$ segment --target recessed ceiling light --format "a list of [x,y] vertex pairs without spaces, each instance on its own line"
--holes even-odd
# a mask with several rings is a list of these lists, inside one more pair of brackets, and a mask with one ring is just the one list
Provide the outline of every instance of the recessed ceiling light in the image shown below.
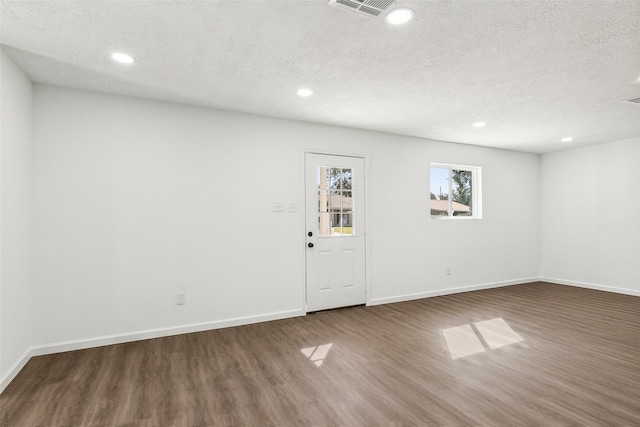
[[565,137],[561,139],[561,142],[571,142],[573,141],[573,137]]
[[115,61],[124,64],[131,64],[135,62],[135,59],[131,56],[123,53],[117,52],[115,52],[111,54],[111,58]]
[[480,128],[486,126],[486,123],[484,122],[476,122],[471,126],[478,128]]
[[396,8],[391,11],[385,16],[385,20],[390,24],[395,25],[400,25],[408,22],[414,17],[414,13],[412,9],[406,8]]
[[305,88],[304,88],[297,90],[297,95],[301,97],[308,97],[312,95],[313,95],[313,91],[309,89]]

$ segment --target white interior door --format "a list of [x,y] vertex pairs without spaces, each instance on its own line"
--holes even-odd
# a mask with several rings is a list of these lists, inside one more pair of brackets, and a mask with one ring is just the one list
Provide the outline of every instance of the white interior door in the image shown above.
[[357,157],[337,156],[306,153],[306,249],[306,262],[307,312],[361,304],[365,304],[365,240],[364,217],[364,159]]

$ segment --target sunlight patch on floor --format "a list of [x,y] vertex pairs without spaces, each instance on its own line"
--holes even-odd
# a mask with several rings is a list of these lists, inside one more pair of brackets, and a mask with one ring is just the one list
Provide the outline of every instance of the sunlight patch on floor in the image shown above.
[[448,348],[451,358],[455,360],[456,359],[465,357],[484,352],[486,351],[483,345],[470,325],[464,325],[460,326],[441,330]]
[[512,329],[502,317],[479,322],[474,322],[475,327],[491,350],[496,349],[515,343],[523,341],[523,338]]
[[507,346],[508,345],[525,341],[522,337],[513,330],[503,318],[499,317],[492,319],[473,323],[441,330],[444,339],[451,358],[453,360],[466,357]]
[[318,367],[322,366],[324,361],[332,347],[333,343],[328,343],[330,344],[325,344],[313,347],[309,347],[307,348],[301,349],[301,352]]

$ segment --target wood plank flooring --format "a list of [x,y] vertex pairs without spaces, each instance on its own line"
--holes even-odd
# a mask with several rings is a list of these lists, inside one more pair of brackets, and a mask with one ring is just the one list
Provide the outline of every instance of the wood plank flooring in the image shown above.
[[[90,349],[33,358],[0,396],[0,426],[62,426],[486,426],[640,426],[640,298],[546,283],[534,283],[372,307],[359,307],[313,314],[305,317]],[[464,356],[466,350],[477,353]]]

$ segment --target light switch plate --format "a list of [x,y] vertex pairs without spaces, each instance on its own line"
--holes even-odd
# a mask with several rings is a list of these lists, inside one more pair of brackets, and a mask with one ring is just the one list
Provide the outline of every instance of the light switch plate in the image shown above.
[[186,292],[178,292],[176,295],[176,304],[179,305],[185,305],[186,303]]

